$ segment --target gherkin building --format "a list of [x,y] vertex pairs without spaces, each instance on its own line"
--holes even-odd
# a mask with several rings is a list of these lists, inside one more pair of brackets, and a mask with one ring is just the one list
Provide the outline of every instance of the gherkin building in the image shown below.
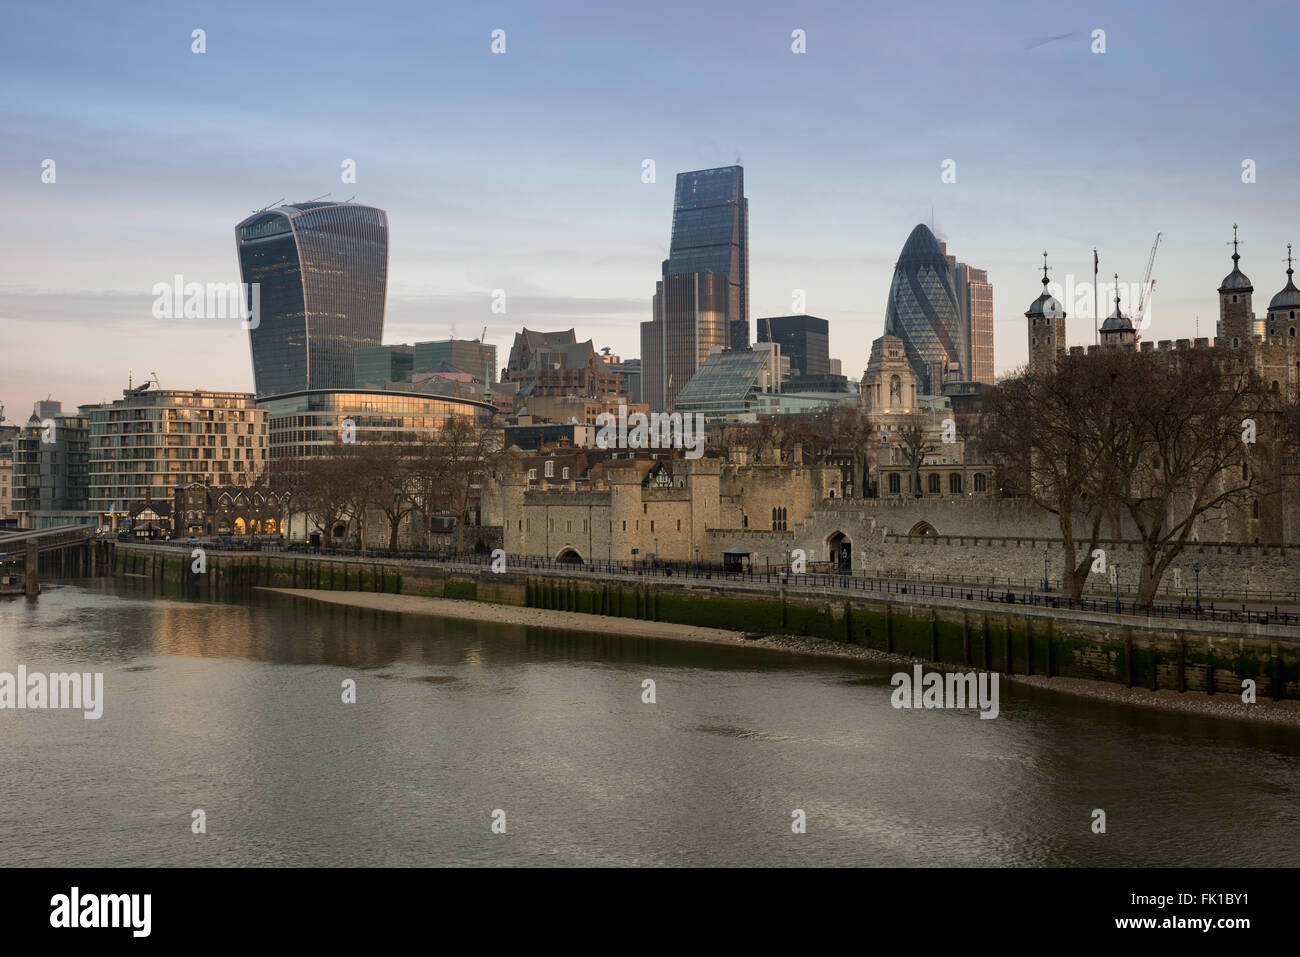
[[961,374],[960,357],[964,352],[957,300],[950,278],[950,264],[932,231],[922,223],[911,232],[897,261],[888,300],[884,332],[902,339],[909,364],[917,378],[919,390],[926,394],[940,395],[946,375]]

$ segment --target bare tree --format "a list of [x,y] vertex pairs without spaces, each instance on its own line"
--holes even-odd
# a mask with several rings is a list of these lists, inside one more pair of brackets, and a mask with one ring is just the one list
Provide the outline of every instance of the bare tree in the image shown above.
[[1259,377],[1233,354],[1217,350],[1185,350],[1160,354],[1132,353],[1130,373],[1117,379],[1113,386],[1130,423],[1107,466],[1115,471],[1117,498],[1136,528],[1142,552],[1137,603],[1150,604],[1163,576],[1205,518],[1228,514],[1275,490],[1277,470],[1266,466],[1254,438],[1264,435],[1272,402]]
[[1080,597],[1087,582],[1103,526],[1110,479],[1107,462],[1116,439],[1119,406],[1109,384],[1121,373],[1122,359],[1113,352],[1061,357],[1056,368],[1033,376],[1023,373],[1002,381],[986,395],[972,436],[971,449],[995,465],[1002,493],[1027,498],[1057,517],[1063,544],[1062,588],[1069,597]]
[[919,497],[921,493],[919,471],[926,457],[938,451],[938,446],[930,440],[925,415],[914,414],[907,417],[905,424],[901,425],[895,433],[897,444],[910,467],[911,487],[913,494]]

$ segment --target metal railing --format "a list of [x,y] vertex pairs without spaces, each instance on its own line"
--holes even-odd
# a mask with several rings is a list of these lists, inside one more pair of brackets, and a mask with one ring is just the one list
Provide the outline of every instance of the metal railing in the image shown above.
[[[1058,592],[1042,591],[1042,580],[928,581],[851,573],[823,565],[807,573],[788,572],[785,566],[766,565],[762,570],[738,569],[714,563],[642,559],[630,562],[600,561],[586,563],[534,556],[508,558],[506,570],[637,581],[652,579],[668,582],[717,583],[763,591],[784,587],[797,592],[847,596],[859,595],[934,598],[965,602],[982,602],[1135,617],[1247,624],[1300,629],[1300,610],[1249,607],[1243,602],[1202,601],[1198,607],[1191,601],[1158,600],[1144,605],[1122,596],[1070,598]],[[227,550],[218,543],[201,543],[208,551],[259,552],[366,562],[396,562],[490,569],[494,561],[490,552],[458,552],[447,550],[404,550],[295,547],[273,540],[247,543]],[[154,547],[188,549],[194,544],[173,541],[140,543]]]

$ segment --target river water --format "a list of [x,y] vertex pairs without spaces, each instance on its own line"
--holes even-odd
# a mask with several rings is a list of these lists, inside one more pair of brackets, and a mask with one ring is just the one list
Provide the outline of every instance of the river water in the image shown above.
[[[158,598],[144,582],[98,579],[48,586],[38,600],[0,600],[0,670],[104,672],[104,716],[86,721],[80,711],[0,709],[0,861],[13,865],[1100,865],[1286,865],[1300,858],[1300,731],[1108,704],[1003,682],[1000,717],[982,721],[973,710],[895,710],[890,703],[892,668],[750,648],[616,637],[365,611],[265,593],[244,604]],[[807,833],[791,833],[793,810],[806,812]],[[356,680],[356,704],[341,701],[345,679]],[[1092,833],[1094,808],[1106,813],[1106,834]],[[654,679],[656,703],[642,703],[642,681]],[[194,810],[204,811],[207,833],[192,833]],[[493,811],[504,811],[505,833],[492,833]]]

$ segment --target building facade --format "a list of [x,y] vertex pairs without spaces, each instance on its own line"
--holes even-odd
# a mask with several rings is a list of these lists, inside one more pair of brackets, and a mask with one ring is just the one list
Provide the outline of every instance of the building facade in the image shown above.
[[60,402],[47,400],[35,403],[33,415],[14,440],[11,491],[13,512],[22,528],[41,528],[67,524],[93,524],[89,499],[89,470],[87,406],[74,413],[64,413]]
[[774,341],[780,345],[782,355],[788,358],[792,376],[811,379],[829,376],[831,372],[829,350],[828,323],[825,319],[807,315],[759,318],[756,323],[758,342]]
[[89,507],[100,515],[103,524],[113,524],[128,513],[130,504],[147,500],[169,501],[175,485],[194,482],[216,485],[249,485],[256,481],[267,465],[269,445],[266,417],[249,393],[196,390],[153,390],[143,387],[124,390],[123,398],[106,405],[89,407]]
[[662,264],[663,279],[676,275],[707,274],[724,277],[725,282],[716,295],[724,312],[725,344],[732,349],[746,349],[751,343],[749,324],[749,296],[748,201],[744,194],[743,167],[727,167],[679,173],[676,182],[669,258]]
[[259,397],[317,388],[342,388],[354,386],[356,347],[381,345],[388,269],[388,223],[385,211],[352,203],[310,202],[285,205],[253,214],[235,226],[237,251],[243,283],[258,288],[256,321],[248,322],[256,393]]
[[269,459],[308,458],[332,454],[341,441],[412,444],[433,439],[452,417],[469,417],[485,425],[491,422],[495,412],[491,405],[477,400],[421,393],[373,390],[312,390],[258,399],[258,411],[266,417]]
[[408,344],[394,344],[373,346],[357,346],[354,355],[354,383],[356,387],[383,388],[388,381],[411,382],[414,362],[414,348]]
[[470,373],[488,384],[494,383],[497,378],[497,346],[474,340],[446,339],[414,343],[413,373],[435,372],[445,365]]
[[642,398],[653,410],[674,410],[677,397],[712,352],[728,347],[727,278],[721,274],[690,273],[665,276],[657,285],[653,303],[653,319],[641,324],[642,364]]

